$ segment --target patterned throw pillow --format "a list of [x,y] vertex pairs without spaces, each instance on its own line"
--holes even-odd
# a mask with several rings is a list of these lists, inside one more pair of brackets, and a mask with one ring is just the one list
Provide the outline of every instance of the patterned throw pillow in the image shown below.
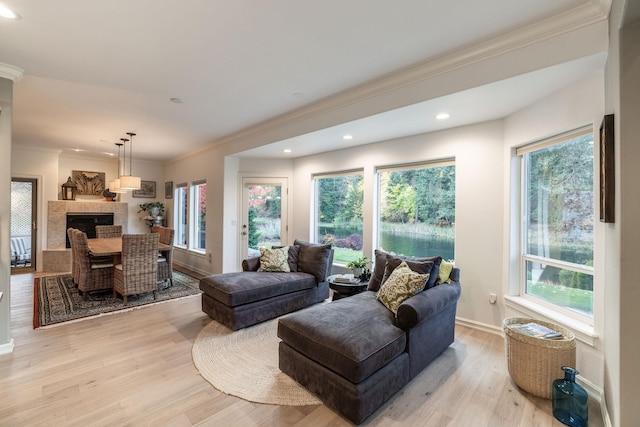
[[398,308],[406,299],[422,291],[425,287],[430,274],[421,274],[414,272],[408,267],[407,263],[403,261],[391,274],[385,283],[381,287],[376,296],[377,299],[396,315]]
[[259,272],[291,272],[288,261],[289,253],[289,245],[284,247],[275,249],[269,249],[260,247],[260,265],[258,269]]
[[447,283],[451,283],[451,281],[449,277],[454,266],[454,264],[453,260],[448,261],[442,260],[440,267],[439,273],[438,280],[437,284]]

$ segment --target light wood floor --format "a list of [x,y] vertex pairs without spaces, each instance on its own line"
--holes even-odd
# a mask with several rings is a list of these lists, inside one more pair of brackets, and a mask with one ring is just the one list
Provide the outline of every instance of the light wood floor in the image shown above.
[[[178,300],[136,310],[46,329],[32,330],[33,290],[33,274],[12,275],[12,334],[16,347],[12,354],[0,356],[0,426],[193,426],[347,426],[351,424],[324,406],[290,407],[255,404],[221,393],[200,377],[192,362],[191,349],[196,335],[211,320],[201,312],[199,296]],[[456,332],[456,342],[426,369],[362,425],[375,426],[562,426],[551,414],[551,402],[528,395],[511,383],[507,371],[502,337],[459,326]],[[603,426],[598,406],[594,403],[590,409],[590,426]]]

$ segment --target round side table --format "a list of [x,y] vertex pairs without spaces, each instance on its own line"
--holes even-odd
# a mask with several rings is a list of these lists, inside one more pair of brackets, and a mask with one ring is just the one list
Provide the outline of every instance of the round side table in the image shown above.
[[363,282],[359,281],[352,283],[346,283],[336,282],[336,278],[341,277],[345,277],[345,275],[333,275],[326,278],[329,283],[329,287],[334,291],[332,299],[334,301],[360,293],[366,290],[369,282]]

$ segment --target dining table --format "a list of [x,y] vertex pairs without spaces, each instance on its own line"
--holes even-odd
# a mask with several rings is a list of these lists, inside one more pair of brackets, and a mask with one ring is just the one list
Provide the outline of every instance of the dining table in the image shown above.
[[[116,237],[114,238],[95,238],[87,239],[87,242],[90,255],[97,257],[102,256],[120,256],[122,252],[122,237]],[[174,246],[162,243],[158,243],[158,248],[159,252],[172,251]]]

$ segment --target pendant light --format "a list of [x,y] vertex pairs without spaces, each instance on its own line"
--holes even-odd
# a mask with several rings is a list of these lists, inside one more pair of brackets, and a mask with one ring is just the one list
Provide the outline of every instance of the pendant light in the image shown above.
[[124,171],[126,168],[126,144],[124,149],[125,154],[124,158],[125,158],[123,170],[123,174],[120,178],[120,188],[124,190],[137,190],[141,188],[141,178],[136,176],[132,176],[132,144],[133,136],[137,135],[134,133],[129,132],[126,134],[130,136],[129,163],[129,175],[124,175]]
[[126,193],[126,190],[122,189],[120,183],[120,149],[126,139],[121,137],[122,143],[115,143],[115,144],[118,148],[118,177],[115,179],[109,182],[109,191],[113,193],[122,194]]

